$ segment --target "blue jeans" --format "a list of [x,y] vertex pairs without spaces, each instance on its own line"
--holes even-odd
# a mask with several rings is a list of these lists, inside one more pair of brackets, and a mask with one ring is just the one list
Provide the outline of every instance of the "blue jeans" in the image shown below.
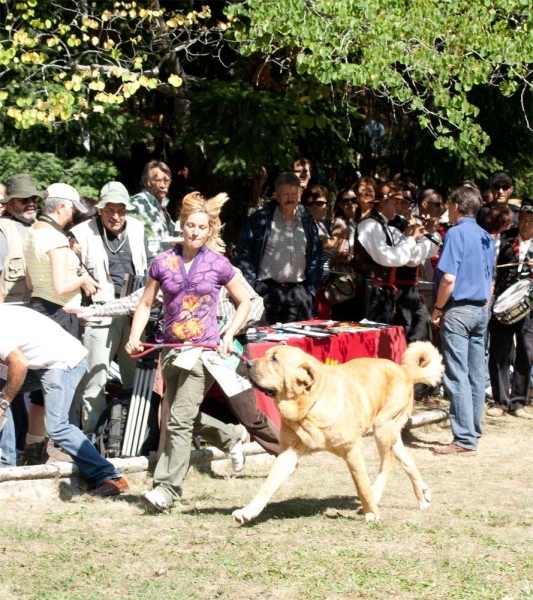
[[447,394],[451,401],[450,412],[450,421],[454,437],[453,443],[460,447],[468,449],[477,449],[477,439],[482,435],[482,420],[485,398],[485,337],[487,328],[488,312],[486,307],[467,305],[452,307],[445,311],[441,319],[441,329],[442,350],[445,364],[444,383]]
[[23,393],[42,388],[44,397],[45,428],[49,437],[71,456],[81,473],[91,482],[94,487],[98,487],[109,478],[117,478],[121,476],[111,463],[102,457],[78,427],[69,423],[69,412],[77,385],[86,370],[85,358],[75,368],[55,369],[29,370],[20,392]]
[[[0,468],[12,467],[16,466],[16,443],[15,428],[11,408],[8,408],[5,413],[7,421],[4,427],[0,433]],[[5,384],[4,380],[0,379],[0,391],[2,390]]]

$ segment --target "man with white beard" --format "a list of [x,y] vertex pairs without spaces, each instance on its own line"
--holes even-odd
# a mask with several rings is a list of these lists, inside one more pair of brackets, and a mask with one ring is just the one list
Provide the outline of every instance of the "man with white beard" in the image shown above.
[[37,190],[34,183],[29,175],[24,173],[9,177],[6,181],[6,196],[0,200],[5,207],[6,211],[0,219],[0,301],[3,297],[5,302],[24,302],[29,300],[29,292],[25,280],[25,263],[23,249],[25,238],[31,226],[36,221],[38,200],[43,197],[43,192]]

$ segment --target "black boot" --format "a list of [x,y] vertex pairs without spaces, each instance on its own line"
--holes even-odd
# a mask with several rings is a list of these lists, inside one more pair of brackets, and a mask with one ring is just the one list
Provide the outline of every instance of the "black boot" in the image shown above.
[[29,466],[45,464],[49,458],[49,455],[47,451],[48,437],[45,437],[43,441],[25,445],[22,458],[19,463],[19,466]]

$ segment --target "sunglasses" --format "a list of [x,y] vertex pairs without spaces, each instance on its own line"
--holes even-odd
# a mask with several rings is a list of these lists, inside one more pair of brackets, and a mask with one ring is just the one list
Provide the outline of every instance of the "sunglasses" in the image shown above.
[[494,188],[492,189],[499,190],[507,191],[509,190],[511,186],[506,184],[504,185],[496,185],[498,184],[491,186]]
[[350,203],[353,204],[357,203],[355,198],[344,198],[340,200],[340,201],[341,204],[346,205]]
[[434,206],[438,208],[442,208],[443,207],[443,203],[430,203]]
[[31,203],[35,203],[38,201],[38,197],[36,196],[30,196],[32,197],[24,198],[17,198],[20,203],[24,205]]
[[323,207],[327,205],[327,202],[325,201],[321,201],[319,200],[317,201],[312,202],[308,205],[314,205]]

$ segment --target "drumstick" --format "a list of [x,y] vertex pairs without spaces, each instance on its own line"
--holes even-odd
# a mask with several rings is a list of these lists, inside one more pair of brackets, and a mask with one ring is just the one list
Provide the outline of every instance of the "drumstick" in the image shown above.
[[522,264],[531,265],[533,264],[533,261],[529,260],[531,261],[523,261],[515,263],[509,263],[498,265],[497,264],[497,268],[501,268],[508,267],[518,266]]

